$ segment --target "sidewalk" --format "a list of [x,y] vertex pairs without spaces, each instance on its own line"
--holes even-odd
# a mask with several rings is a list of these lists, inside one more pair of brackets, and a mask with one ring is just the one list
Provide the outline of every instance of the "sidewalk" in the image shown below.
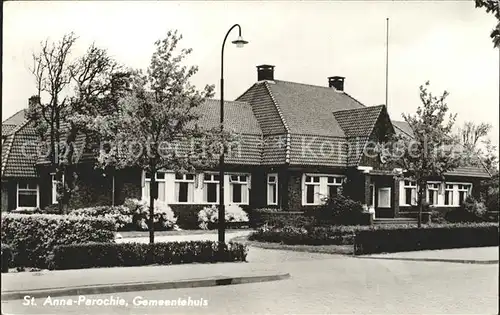
[[357,256],[358,258],[377,259],[408,260],[419,261],[437,261],[446,262],[469,263],[476,263],[491,264],[499,262],[499,247],[476,247],[472,248],[463,248],[439,250],[429,250],[406,252],[367,255]]
[[[155,242],[161,242],[200,241],[218,241],[218,233],[207,233],[205,234],[199,234],[177,235],[173,235],[155,236]],[[128,243],[132,242],[145,243],[149,243],[149,237],[133,237],[131,238],[120,238],[115,240],[116,243]],[[243,231],[236,231],[226,232],[226,241],[229,241],[234,238],[248,235],[253,231],[249,230]]]
[[1,274],[2,286],[2,299],[16,299],[28,295],[35,296],[88,294],[111,293],[117,292],[188,287],[196,287],[229,284],[271,281],[289,278],[288,274],[279,271],[276,265],[274,267],[263,263],[242,263],[191,264],[160,266],[125,267],[51,271],[13,273]]

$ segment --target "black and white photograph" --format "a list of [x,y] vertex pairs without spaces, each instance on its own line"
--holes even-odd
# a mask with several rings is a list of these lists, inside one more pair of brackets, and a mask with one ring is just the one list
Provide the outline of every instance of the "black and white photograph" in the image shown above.
[[3,1],[1,172],[1,314],[40,314],[499,314],[499,246],[500,0],[414,1],[219,1]]

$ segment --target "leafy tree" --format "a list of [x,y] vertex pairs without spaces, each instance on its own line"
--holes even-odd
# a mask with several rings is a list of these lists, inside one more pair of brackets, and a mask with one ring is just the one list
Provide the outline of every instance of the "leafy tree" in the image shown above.
[[123,77],[127,75],[105,51],[91,44],[83,56],[72,60],[72,50],[77,40],[75,34],[71,33],[63,36],[60,41],[55,43],[46,40],[40,44],[40,51],[33,54],[33,66],[31,70],[35,79],[37,94],[30,98],[30,106],[25,117],[33,122],[42,143],[48,143],[48,147],[50,167],[58,182],[58,198],[60,210],[64,212],[76,187],[76,171],[75,164],[82,152],[75,152],[75,140],[79,133],[85,131],[82,124],[74,117],[79,114],[94,115],[115,101],[119,91],[123,86]]
[[196,169],[212,167],[216,162],[223,146],[227,148],[236,139],[228,134],[222,134],[219,127],[208,130],[199,127],[197,121],[201,114],[197,109],[206,99],[213,96],[214,86],[208,85],[202,90],[198,90],[189,82],[199,69],[195,66],[188,67],[182,64],[193,49],[177,49],[182,36],[175,31],[169,31],[164,39],[155,42],[156,49],[152,56],[150,64],[145,74],[141,71],[135,71],[131,85],[131,92],[118,102],[118,108],[115,112],[87,120],[87,127],[100,133],[101,145],[99,160],[101,167],[105,168],[109,167],[118,169],[135,166],[151,174],[149,209],[150,213],[148,221],[150,242],[154,244],[154,205],[157,192],[155,174],[158,170],[165,169],[172,170],[180,173],[191,172]]
[[499,6],[500,8],[500,3],[496,0],[475,0],[475,4],[476,8],[485,8],[487,13],[493,13],[496,18],[499,21],[495,28],[496,29],[493,29],[490,35],[493,41],[495,49],[496,48],[500,48],[500,11]]
[[424,84],[420,88],[420,97],[422,105],[417,108],[416,114],[403,114],[404,119],[413,131],[414,137],[410,138],[402,135],[392,135],[388,141],[379,147],[380,160],[385,160],[388,164],[403,170],[402,175],[416,181],[418,192],[417,204],[418,208],[418,226],[421,227],[422,211],[425,201],[425,194],[428,180],[438,177],[444,180],[444,173],[450,171],[459,166],[462,158],[461,153],[456,151],[458,139],[451,134],[456,115],[451,114],[447,117],[448,107],[445,101],[448,95],[446,91],[438,98],[428,91],[429,81]]

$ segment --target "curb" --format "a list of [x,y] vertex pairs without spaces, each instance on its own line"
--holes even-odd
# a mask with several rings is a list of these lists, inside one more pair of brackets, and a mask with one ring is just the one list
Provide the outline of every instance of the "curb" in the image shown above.
[[236,277],[218,277],[202,279],[193,279],[168,282],[159,282],[155,281],[147,282],[138,282],[118,284],[93,285],[64,288],[63,287],[20,291],[2,292],[1,297],[2,300],[15,300],[22,299],[28,295],[35,298],[45,298],[50,295],[51,297],[64,296],[103,294],[127,292],[171,289],[190,288],[240,284],[273,281],[282,280],[290,278],[290,273],[276,274],[256,276]]
[[368,259],[391,260],[413,261],[434,262],[446,262],[451,263],[474,264],[498,264],[500,260],[469,260],[455,259],[451,259],[417,258],[408,258],[400,257],[402,258],[392,257],[381,257],[359,256],[354,256],[355,258],[364,259]]

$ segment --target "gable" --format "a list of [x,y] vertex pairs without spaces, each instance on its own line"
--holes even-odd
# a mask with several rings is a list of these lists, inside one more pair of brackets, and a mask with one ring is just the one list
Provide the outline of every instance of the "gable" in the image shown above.
[[261,130],[264,135],[268,135],[283,134],[287,131],[279,112],[279,111],[272,98],[266,82],[255,83],[255,84],[239,97],[235,100],[242,102],[246,102],[250,104],[254,115],[257,120]]

